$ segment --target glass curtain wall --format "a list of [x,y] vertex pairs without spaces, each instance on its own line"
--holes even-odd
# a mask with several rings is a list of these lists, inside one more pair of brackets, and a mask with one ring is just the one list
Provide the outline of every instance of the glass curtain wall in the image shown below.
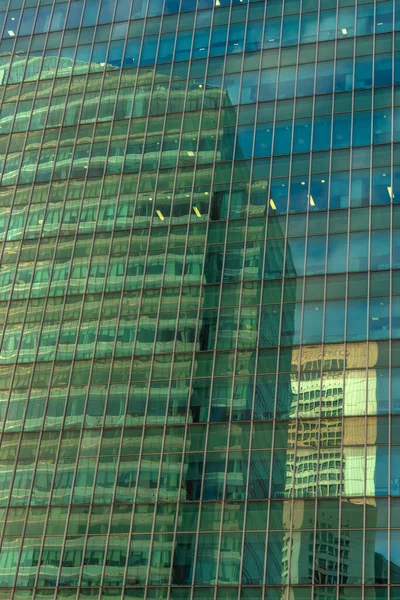
[[0,600],[400,600],[400,0],[0,0]]

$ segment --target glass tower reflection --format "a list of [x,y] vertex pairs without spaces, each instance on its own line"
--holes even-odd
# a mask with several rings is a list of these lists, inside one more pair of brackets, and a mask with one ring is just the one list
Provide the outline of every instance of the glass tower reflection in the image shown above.
[[0,595],[4,600],[110,598],[185,600],[395,600],[400,594],[400,390],[399,181],[399,56],[400,6],[397,0],[233,0],[0,0],[0,436]]

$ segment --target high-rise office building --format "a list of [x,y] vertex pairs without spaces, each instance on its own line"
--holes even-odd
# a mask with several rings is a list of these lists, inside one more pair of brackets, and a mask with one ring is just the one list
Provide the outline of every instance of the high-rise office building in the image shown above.
[[0,600],[400,600],[400,0],[0,0]]

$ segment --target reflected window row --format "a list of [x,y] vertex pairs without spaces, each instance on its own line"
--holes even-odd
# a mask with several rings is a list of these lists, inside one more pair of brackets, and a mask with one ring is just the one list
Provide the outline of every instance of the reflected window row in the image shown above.
[[223,501],[254,500],[292,498],[325,498],[400,495],[399,478],[400,447],[369,446],[365,449],[358,446],[347,446],[342,448],[308,448],[241,451],[233,450],[228,453],[220,451],[144,455],[117,457],[100,457],[97,462],[90,457],[80,455],[74,460],[59,457],[57,461],[42,459],[35,461],[19,460],[15,474],[13,464],[5,462],[1,474],[2,491],[0,499],[1,506],[32,506],[126,503],[132,500],[136,502]]
[[[330,115],[297,119],[293,122],[290,107],[287,115],[290,119],[256,125],[240,125],[236,128],[234,115],[223,112],[218,128],[216,122],[218,115],[215,111],[204,111],[201,130],[194,132],[148,134],[146,138],[138,133],[137,127],[145,123],[132,121],[131,134],[127,135],[128,123],[119,122],[120,127],[115,129],[117,136],[103,139],[97,131],[92,144],[92,132],[75,147],[73,139],[59,142],[57,130],[47,132],[54,141],[54,149],[39,152],[40,136],[33,143],[27,142],[21,168],[20,184],[29,183],[35,178],[35,169],[30,177],[24,175],[24,164],[26,171],[32,156],[41,157],[36,176],[38,182],[48,180],[43,172],[54,169],[52,177],[56,179],[64,178],[70,169],[72,177],[95,176],[103,173],[134,172],[145,170],[218,162],[294,154],[304,154],[303,161],[307,159],[305,153],[349,148],[352,144],[355,155],[363,153],[365,159],[371,151],[367,146],[399,142],[399,108],[395,107],[394,113],[388,108],[335,114],[334,118]],[[25,112],[22,105],[32,102],[20,102],[14,124],[13,117],[15,102],[3,105],[4,113],[12,112],[0,119],[4,133],[14,127],[14,131],[24,131],[31,115],[31,129],[44,129],[48,107],[46,101],[39,100],[44,106],[38,111],[29,107]],[[79,122],[95,121],[99,105],[98,96],[90,111],[83,110],[88,118],[81,118],[82,99],[80,94],[75,94],[75,109],[69,104],[64,116],[65,104],[60,102],[56,111],[50,105],[47,126],[60,126],[63,116],[65,128]],[[2,185],[7,185],[12,174],[19,167],[24,140],[21,136],[14,136],[7,148],[7,138],[3,138],[2,160],[8,160],[3,175]],[[116,99],[114,93],[109,106],[113,112]],[[374,149],[375,157],[385,151],[383,147]],[[107,110],[107,102],[102,102],[101,109],[103,115]],[[133,99],[130,93],[126,103],[131,105]],[[105,163],[101,169],[99,163],[100,157]],[[121,114],[124,119],[130,114]],[[197,121],[193,113],[193,124]],[[106,163],[113,161],[113,167]]]
[[[294,44],[328,40],[343,37],[376,33],[388,32],[392,30],[395,16],[393,2],[390,0],[378,5],[375,13],[373,2],[364,3],[356,8],[353,3],[337,11],[334,2],[330,2],[331,6],[322,6],[318,17],[317,7],[310,2],[299,11],[285,8],[283,17],[274,5],[266,7],[267,28],[265,36],[272,46],[285,46]],[[128,18],[136,20],[147,16],[146,29],[156,31],[160,26],[160,19],[152,18],[164,11],[163,28],[176,23],[176,19],[169,16],[179,11],[179,1],[168,0],[162,12],[163,2],[134,2],[131,14],[128,6],[123,6],[122,1],[108,0],[99,8],[97,4],[88,0],[85,6],[79,1],[76,6],[69,7],[67,3],[57,3],[53,6],[27,7],[22,11],[10,9],[8,13],[0,12],[0,29],[5,39],[35,34],[36,35],[63,30],[70,30],[76,27],[100,27],[106,23],[117,22],[113,29],[121,28],[119,21],[124,21]],[[206,6],[200,1],[197,14],[181,10],[179,28],[190,28],[196,15],[196,28],[206,27],[213,19],[215,28],[229,20],[229,2],[222,2],[214,7],[214,14],[209,10],[202,12],[206,8],[210,9],[213,5]],[[240,40],[240,29],[234,25],[246,20],[247,6],[232,6],[232,15],[231,36],[236,35],[235,39]],[[262,17],[264,11],[255,4],[250,4],[250,13],[257,12]],[[196,2],[192,2],[185,10],[196,8]],[[147,3],[150,9],[146,15]],[[283,18],[283,30],[281,35],[282,23]],[[285,7],[290,6],[287,2]]]
[[[117,318],[121,308],[120,317],[136,320],[138,314],[154,317],[159,311],[161,315],[172,313],[177,314],[176,300],[179,299],[180,310],[184,312],[198,310],[200,297],[200,307],[205,310],[210,309],[237,307],[237,312],[243,307],[258,307],[262,295],[262,305],[280,304],[283,290],[283,302],[302,302],[304,289],[304,301],[322,301],[325,295],[325,277],[320,277],[306,278],[269,280],[263,283],[261,291],[261,281],[215,284],[204,286],[184,286],[179,292],[177,288],[149,289],[144,289],[141,294],[136,292],[125,292],[121,298],[120,294],[92,294],[71,296],[64,301],[57,297],[15,301],[10,304],[2,303],[0,309],[4,325],[7,320],[7,325],[22,323],[42,323],[67,322],[76,319],[76,314],[82,310],[82,321],[112,318]],[[326,300],[363,297],[376,297],[389,294],[391,285],[395,296],[400,293],[397,271],[387,272],[356,273],[348,275],[348,289],[346,290],[347,279],[346,274],[333,275],[326,278]]]
[[[272,134],[275,126],[269,121],[275,121],[276,131],[282,133],[292,120],[294,109],[292,100],[276,100],[277,115],[274,114],[275,105],[274,101],[245,104],[235,107],[223,107],[221,120],[217,124],[219,110],[205,106],[201,114],[196,105],[196,100],[209,99],[210,93],[197,85],[188,90],[188,99],[180,114],[178,110],[182,100],[175,85],[168,102],[164,133],[164,118],[157,109],[147,115],[141,102],[144,96],[161,95],[163,88],[156,80],[153,92],[139,81],[134,95],[130,87],[122,87],[118,90],[104,88],[101,92],[88,89],[82,104],[82,92],[72,87],[68,96],[61,94],[56,95],[57,87],[53,91],[52,99],[41,94],[34,100],[24,93],[18,103],[13,97],[3,104],[0,119],[2,136],[14,132],[9,150],[22,150],[24,137],[15,134],[46,128],[45,139],[47,147],[59,145],[66,146],[75,142],[76,127],[79,122],[77,144],[83,144],[92,138],[93,127],[96,126],[95,139],[102,142],[110,140],[123,146],[123,142],[127,137],[131,143],[143,144],[146,136],[146,147],[157,141],[169,143],[183,122],[182,143],[192,150],[201,149],[205,142],[222,136],[232,146],[231,153],[235,150],[234,141],[242,148],[243,157],[247,158],[246,148],[254,134],[254,123],[269,122],[262,131],[268,142],[269,155],[272,151]],[[332,125],[331,114],[334,110],[334,126],[332,147],[339,148],[350,144],[346,137],[339,144],[339,134],[342,122],[352,129],[352,114],[348,112],[352,107],[352,96],[345,92],[334,95],[334,106],[331,94],[315,97],[315,115],[312,121],[313,99],[307,95],[301,98],[296,108],[296,133],[304,142],[297,141],[293,148],[294,153],[303,152],[310,149],[311,133],[304,138],[312,122],[330,132]],[[385,86],[374,91],[377,105],[372,111],[368,95],[363,94],[362,102],[355,98],[354,127],[352,145],[359,146],[389,142],[392,128],[392,90]],[[41,136],[31,133],[27,141],[27,150],[40,144]],[[321,136],[316,132],[313,141],[313,149],[317,151],[326,149],[321,144]],[[398,109],[394,108],[394,136],[397,130]],[[195,137],[195,145],[189,132],[198,130],[201,119],[201,129]],[[239,129],[234,133],[237,111],[239,114]],[[6,149],[8,138],[2,137],[2,151]],[[49,129],[62,126],[61,135],[58,141],[58,132]],[[356,125],[366,127],[366,132],[360,132]],[[274,154],[285,153],[274,147]],[[261,125],[257,125],[257,133],[261,135]],[[149,126],[145,132],[146,116]],[[125,120],[129,118],[134,119],[130,124]],[[395,107],[398,102],[396,89]],[[113,118],[113,128],[109,122]],[[375,125],[371,129],[371,119]]]
[[[395,414],[389,416],[354,416],[366,412],[361,402],[356,407],[355,394],[352,390],[355,374],[359,376],[357,383],[361,387],[363,382],[359,374],[353,371],[348,374],[346,381],[349,387],[348,398],[339,402],[338,416],[323,417],[320,421],[307,411],[303,401],[308,392],[301,391],[298,396],[294,395],[291,402],[291,420],[261,421],[248,422],[238,421],[231,427],[226,423],[213,422],[213,414],[209,416],[210,424],[191,424],[185,428],[182,423],[185,415],[176,416],[176,422],[165,427],[147,425],[143,430],[139,421],[137,427],[129,427],[129,418],[125,423],[125,430],[110,428],[124,425],[126,399],[120,393],[119,412],[115,411],[118,398],[115,392],[104,403],[105,389],[93,387],[87,401],[86,414],[76,406],[79,389],[71,389],[70,396],[65,405],[65,427],[69,433],[61,434],[62,415],[56,420],[50,406],[47,407],[49,417],[53,416],[53,431],[44,432],[39,441],[40,414],[37,410],[38,430],[21,433],[2,433],[0,455],[3,466],[9,469],[16,458],[30,468],[37,455],[40,460],[51,458],[57,455],[60,445],[60,458],[75,458],[116,456],[121,452],[121,456],[154,454],[149,461],[158,462],[161,450],[164,455],[197,452],[220,452],[246,450],[251,446],[252,450],[269,449],[289,450],[294,465],[297,450],[300,456],[319,446],[322,452],[328,452],[331,447],[333,456],[343,448],[361,446],[379,446],[378,452],[387,453],[387,449],[380,447],[392,443],[394,455],[398,453],[399,416]],[[331,387],[324,386],[329,393],[320,393],[321,405],[327,405],[330,399],[343,392],[341,380],[331,378]],[[69,416],[82,416],[84,432],[80,435]],[[215,396],[222,389],[225,382],[219,380],[214,391]],[[103,413],[107,427],[102,434],[95,427],[101,427]],[[111,419],[119,414],[121,418],[112,424]],[[150,414],[152,399],[149,399],[147,409]],[[157,395],[157,390],[150,390],[151,397]],[[95,402],[100,399],[100,411]],[[139,398],[140,403],[140,389],[135,389]],[[369,380],[369,387],[372,395],[372,386]]]
[[[144,108],[140,93],[153,91],[150,109],[153,114],[164,114],[167,103],[166,86],[175,91],[187,90],[186,106],[194,105],[196,94],[211,106],[219,105],[226,106],[270,101],[276,99],[281,100],[297,96],[306,97],[315,94],[320,95],[346,91],[371,89],[373,81],[376,89],[399,83],[398,52],[392,56],[391,48],[386,46],[373,57],[371,50],[360,56],[331,60],[326,60],[333,55],[331,47],[325,60],[317,63],[317,72],[315,76],[314,57],[298,66],[282,65],[278,68],[278,54],[270,57],[267,52],[260,62],[260,53],[249,53],[244,64],[245,74],[241,80],[242,61],[235,58],[236,64],[226,64],[226,78],[222,77],[221,65],[212,65],[206,77],[206,61],[194,61],[188,82],[188,62],[178,62],[173,65],[172,77],[170,81],[171,64],[161,65],[154,69],[156,75],[153,83],[148,77],[151,64],[140,69],[138,77],[135,69],[124,72],[124,78],[136,84],[135,103],[123,102],[124,92],[120,92],[121,98],[118,118],[123,118],[126,111],[136,117],[146,116],[149,106]],[[97,79],[99,84],[103,78],[100,74],[104,71],[104,97],[110,98],[110,94],[106,92],[108,80],[119,78],[115,67],[104,62],[95,63],[62,56],[57,58],[50,49],[43,59],[38,57],[24,58],[16,55],[14,68],[9,64],[10,58],[2,57],[4,72],[2,83],[13,84],[40,79],[58,79],[61,86],[69,84],[68,76],[82,76],[89,72],[100,75]],[[36,122],[32,126],[33,130],[40,127],[40,119],[46,112],[46,102],[38,99],[36,105]],[[172,112],[181,112],[178,93],[169,95]],[[74,105],[72,99],[66,123],[72,119]],[[106,119],[111,105],[110,100],[104,107],[105,115],[101,117]],[[12,115],[4,111],[5,125]],[[139,59],[130,57],[129,61],[133,66]],[[94,108],[97,104],[92,100],[87,109]],[[54,109],[60,103],[54,100]],[[147,78],[146,85],[140,83]],[[55,118],[60,111],[55,110]]]
[[[120,229],[130,227],[133,222],[137,228],[145,227],[152,223],[159,226],[200,221],[210,217],[214,221],[232,218],[270,214],[313,212],[330,209],[348,208],[350,196],[352,208],[373,205],[385,205],[397,202],[400,171],[398,167],[382,166],[371,169],[359,169],[352,171],[351,180],[348,172],[342,172],[351,155],[348,150],[334,150],[332,156],[339,163],[330,178],[325,171],[329,166],[330,152],[313,154],[314,174],[310,179],[305,175],[288,177],[289,156],[275,157],[272,166],[272,173],[281,170],[283,177],[273,177],[269,183],[263,178],[270,170],[270,158],[222,162],[198,165],[193,189],[193,169],[180,165],[176,171],[175,158],[172,169],[163,169],[159,171],[157,192],[155,188],[155,171],[143,169],[139,176],[133,177],[135,184],[139,178],[139,189],[136,197],[122,195],[118,208],[105,198],[101,207],[99,229],[107,229],[106,220],[113,226],[115,219]],[[8,155],[3,174],[3,181],[25,183],[40,182],[42,173],[44,181],[50,181],[53,174],[58,180],[82,177],[86,174],[101,176],[112,161],[114,173],[129,172],[129,155],[120,157],[116,163],[109,155],[107,162],[101,157],[101,167],[93,171],[90,166],[100,160],[93,147],[91,156],[84,148],[76,148],[74,160],[69,149],[60,151],[56,161],[54,150],[43,150],[40,154],[39,166],[37,171],[38,151],[25,153],[21,161],[21,152]],[[66,227],[76,225],[86,214],[90,222],[99,211],[98,199],[88,199],[84,206],[78,201],[66,204],[67,213],[64,218],[64,206],[60,203],[50,203],[49,207],[55,214],[49,213],[47,227],[54,236],[54,227],[62,225]],[[17,218],[24,226],[27,209],[18,204],[15,209]],[[187,183],[187,187],[173,190],[176,172]],[[357,155],[358,160],[370,160],[370,148],[363,148]],[[310,158],[309,154],[300,156],[300,163],[309,164]],[[8,223],[8,212],[3,210],[3,230]],[[385,146],[381,148],[384,156],[391,146]],[[62,159],[64,151],[69,155],[65,164]],[[157,154],[156,164],[152,164],[153,169],[158,166],[160,154]],[[43,223],[31,223],[27,224],[40,230],[37,226]],[[210,191],[210,183],[213,173],[215,182]],[[33,169],[27,164],[34,159]],[[231,180],[236,190],[231,191]],[[252,178],[252,185],[245,182]],[[140,161],[147,160],[141,155]],[[29,187],[24,188],[29,195]],[[39,207],[31,210],[41,211]],[[94,227],[87,225],[89,231]],[[83,223],[81,230],[86,231]],[[62,164],[62,173],[58,168]]]
[[[108,377],[101,378],[94,372],[88,389],[83,383],[79,387],[75,381],[67,390],[55,379],[49,393],[34,382],[28,393],[29,381],[21,388],[1,394],[1,414],[5,432],[30,431],[88,428],[156,425],[162,423],[175,426],[187,417],[192,423],[222,423],[232,421],[238,424],[231,435],[234,440],[241,421],[275,419],[283,422],[274,431],[275,439],[271,441],[272,430],[270,423],[255,425],[255,431],[263,431],[265,448],[274,445],[288,447],[297,444],[301,447],[335,447],[343,444],[385,443],[391,438],[396,445],[397,417],[400,404],[398,394],[399,369],[370,368],[366,371],[361,359],[359,368],[337,370],[343,361],[331,359],[330,370],[321,375],[320,370],[307,370],[301,376],[280,372],[277,379],[271,351],[261,350],[257,377],[241,374],[236,375],[234,383],[220,372],[213,380],[200,370],[202,354],[196,364],[196,377],[190,380],[190,371],[186,373],[187,379],[167,381],[156,379],[163,373],[157,373],[157,363],[170,365],[168,360],[161,362],[159,357],[155,358],[152,383],[112,383],[108,386]],[[205,425],[190,429],[191,435],[196,435],[200,450],[204,448],[207,431]],[[283,442],[277,435],[288,419],[294,419],[289,438]],[[342,422],[343,415],[346,419],[355,418],[360,426],[360,439],[342,427],[352,426],[353,421]],[[305,360],[305,367],[317,369],[322,367],[320,361]],[[74,364],[74,374],[87,365],[82,360]],[[220,425],[222,445],[228,432],[226,425]],[[392,438],[388,436],[387,414],[392,414],[391,432]],[[216,369],[223,367],[221,357],[216,355]],[[377,420],[369,418],[368,423],[359,417],[381,415]],[[133,380],[145,376],[133,370]],[[9,436],[11,441],[18,442],[18,435]],[[377,348],[371,347],[371,362]],[[296,418],[303,419],[302,423],[296,424]],[[73,437],[78,444],[75,433],[66,436]],[[213,424],[212,431],[218,430],[218,426]],[[40,373],[40,361],[35,368]],[[320,423],[314,420],[320,417],[324,420]],[[129,432],[137,436],[138,430]],[[54,440],[58,440],[58,434],[54,433]],[[89,438],[96,434],[88,432]],[[244,429],[250,431],[247,424]]]
[[173,316],[142,315],[134,322],[130,319],[105,319],[98,321],[67,322],[62,328],[58,325],[31,326],[10,325],[3,330],[0,357],[0,364],[26,363],[58,360],[118,357],[138,357],[155,353],[162,355],[171,352],[204,352],[212,350],[255,349],[258,344],[260,348],[304,344],[332,343],[382,340],[400,338],[400,301],[398,296],[380,296],[373,298],[349,299],[345,301],[333,300],[324,302],[288,303],[281,306],[272,304],[263,306],[261,311],[254,308],[244,308],[234,316],[231,309],[196,311]]
[[182,502],[178,505],[174,503],[144,503],[95,506],[84,505],[72,507],[53,507],[49,509],[35,506],[1,508],[2,522],[2,536],[9,539],[25,535],[36,541],[43,536],[84,535],[125,535],[131,533],[172,532],[176,529],[183,533],[199,531],[229,531],[234,530],[263,531],[267,529],[275,531],[332,530],[370,530],[379,529],[383,531],[389,527],[396,529],[400,528],[398,498],[357,498],[338,499],[255,500],[227,502]]
[[[225,584],[276,585],[324,583],[353,585],[398,583],[398,561],[395,549],[399,531],[391,531],[389,547],[387,531],[367,531],[363,553],[363,533],[349,530],[345,532],[318,532],[313,550],[313,535],[306,532],[293,533],[292,538],[282,533],[270,532],[267,538],[261,533],[248,533],[244,536],[232,533],[216,534],[200,533],[197,542],[188,535],[178,534],[175,545],[172,535],[163,534],[134,536],[130,544],[124,539],[110,537],[107,549],[99,536],[86,539],[67,537],[64,548],[60,547],[62,539],[49,538],[42,549],[27,539],[19,561],[15,542],[5,542],[0,555],[0,575],[3,587],[12,587],[17,569],[17,585],[31,586],[35,584],[40,559],[41,568],[37,584],[48,587],[86,585],[98,586],[102,584],[116,586],[170,583],[174,585],[207,584]],[[339,544],[341,548],[340,555],[332,551]],[[83,561],[82,573],[76,572]],[[243,558],[239,555],[243,546]]]

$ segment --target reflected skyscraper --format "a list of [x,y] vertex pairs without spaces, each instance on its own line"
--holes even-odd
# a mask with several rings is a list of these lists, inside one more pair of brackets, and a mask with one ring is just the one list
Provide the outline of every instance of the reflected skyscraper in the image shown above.
[[400,594],[400,225],[399,1],[389,0],[0,0],[0,518],[0,600],[149,600],[395,600]]

